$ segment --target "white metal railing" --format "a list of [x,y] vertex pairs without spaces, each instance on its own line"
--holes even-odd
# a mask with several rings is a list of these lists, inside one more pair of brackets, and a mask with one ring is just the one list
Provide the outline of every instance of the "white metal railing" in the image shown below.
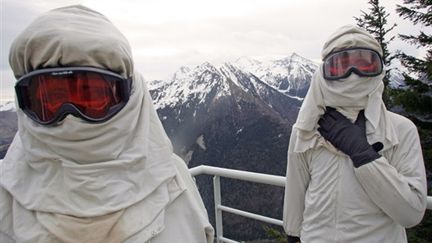
[[214,194],[216,239],[218,243],[222,242],[233,243],[237,243],[236,241],[223,237],[222,211],[234,214],[277,225],[282,226],[283,224],[282,220],[272,218],[229,207],[222,205],[221,200],[220,177],[224,177],[246,181],[254,182],[282,187],[285,187],[285,177],[251,172],[230,169],[208,166],[202,165],[190,169],[191,176],[195,176],[205,174],[214,176],[213,181]]
[[[220,177],[223,177],[271,185],[282,187],[285,187],[285,177],[272,175],[238,170],[202,165],[189,169],[189,171],[193,177],[204,174],[209,175],[213,175],[214,199],[215,208],[216,238],[217,243],[225,242],[228,243],[237,243],[239,242],[223,237],[222,211],[234,214],[277,225],[282,226],[283,224],[282,220],[272,218],[256,214],[222,205],[221,200]],[[432,210],[432,196],[427,196],[427,209]]]

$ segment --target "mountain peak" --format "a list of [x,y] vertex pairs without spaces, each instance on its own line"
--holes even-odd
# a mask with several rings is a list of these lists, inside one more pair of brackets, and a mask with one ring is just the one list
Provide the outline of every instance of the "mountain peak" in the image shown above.
[[207,61],[204,62],[196,67],[197,68],[208,68],[212,69],[216,67],[215,66],[209,62]]
[[295,61],[299,61],[311,64],[314,64],[314,62],[309,59],[306,58],[294,52],[293,52],[290,57],[291,59],[291,60]]
[[185,66],[181,66],[178,71],[178,72],[185,73],[186,73],[190,71],[190,68]]
[[183,66],[181,66],[174,74],[172,79],[175,80],[184,79],[189,75],[187,74],[191,71],[189,67]]
[[299,62],[303,62],[307,63],[311,62],[310,60],[305,58],[298,54],[294,52],[284,58],[276,60],[275,61],[275,62],[280,63],[284,63]]
[[185,66],[181,66],[174,74],[171,80],[188,80],[192,78],[198,74],[201,73],[205,72],[207,70],[211,72],[216,72],[217,74],[217,69],[214,65],[207,61],[205,62],[200,64],[191,69],[191,68]]
[[249,57],[243,56],[239,58],[235,61],[235,65],[236,64],[242,67],[243,66],[253,66],[260,65],[263,63],[255,59]]
[[313,73],[316,70],[317,66],[314,62],[303,57],[294,52],[284,58],[271,60],[263,62],[254,61],[249,58],[241,57],[236,63],[241,69],[253,74],[257,77],[282,93],[302,97],[309,86],[310,81]]
[[303,58],[303,57],[294,52],[289,56],[292,58]]

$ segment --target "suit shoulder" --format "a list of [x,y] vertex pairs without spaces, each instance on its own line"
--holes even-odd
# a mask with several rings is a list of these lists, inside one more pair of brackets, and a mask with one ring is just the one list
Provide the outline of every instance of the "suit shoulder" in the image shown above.
[[399,132],[401,130],[399,129],[406,130],[413,130],[417,131],[417,127],[416,126],[412,121],[407,118],[403,116],[393,112],[387,111],[387,115],[388,114],[393,125]]

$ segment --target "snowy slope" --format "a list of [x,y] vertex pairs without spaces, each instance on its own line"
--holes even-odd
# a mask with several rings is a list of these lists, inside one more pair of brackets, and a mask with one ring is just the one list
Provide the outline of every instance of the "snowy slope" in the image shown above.
[[398,69],[391,69],[390,72],[390,78],[389,87],[396,89],[403,89],[407,88],[406,84],[404,80],[403,72]]
[[298,94],[300,97],[304,97],[305,91],[309,86],[313,74],[318,67],[318,65],[310,60],[309,60],[294,53],[286,58],[266,61],[262,61],[244,57],[238,59],[235,63],[240,69],[247,71],[251,73],[271,86],[283,93],[294,95]]
[[234,85],[257,98],[262,100],[272,107],[271,100],[271,96],[277,93],[281,94],[289,98],[293,98],[301,102],[309,86],[313,73],[317,67],[317,64],[294,53],[286,58],[264,62],[244,57],[239,59],[234,63],[225,63],[217,66],[210,63],[206,62],[193,68],[186,67],[182,67],[174,74],[170,80],[162,81],[150,81],[149,86],[157,109],[168,106],[172,107],[179,104],[183,104],[192,99],[199,99],[204,102],[209,94],[216,95],[213,99],[231,94],[231,85]]
[[181,67],[173,76],[169,81],[153,81],[149,83],[149,90],[152,91],[154,103],[155,103],[156,109],[163,108],[168,106],[172,107],[176,105],[185,103],[192,99],[198,99],[204,101],[207,95],[216,92],[218,96],[228,95],[230,91],[227,83],[225,82],[226,78],[216,67],[206,61],[204,64],[199,65],[192,69],[185,67]]

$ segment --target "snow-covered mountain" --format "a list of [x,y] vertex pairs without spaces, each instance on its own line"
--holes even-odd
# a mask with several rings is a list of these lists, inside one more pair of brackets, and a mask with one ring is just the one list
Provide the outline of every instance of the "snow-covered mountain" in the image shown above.
[[[202,101],[214,91],[219,97],[230,94],[229,93],[229,88],[225,78],[217,68],[207,62],[204,63],[192,69],[185,67],[181,67],[173,76],[171,80],[167,81],[152,81],[149,85],[149,90],[154,92],[153,99],[157,109],[169,106],[174,106],[178,104],[182,104],[192,99],[197,99]],[[157,91],[156,95],[154,91]],[[218,97],[212,97],[217,99]]]
[[394,68],[390,70],[390,76],[389,87],[395,89],[406,89],[407,87],[405,81],[405,77],[403,76],[403,72],[396,68]]
[[[173,142],[175,150],[187,161],[191,159],[189,155],[193,152],[190,148],[202,134],[202,129],[208,125],[212,118],[217,119],[222,116],[248,116],[252,113],[259,112],[255,116],[269,116],[279,120],[280,124],[288,123],[294,124],[303,98],[311,82],[312,74],[317,67],[314,63],[294,53],[286,58],[265,62],[248,58],[240,58],[234,63],[224,63],[217,66],[207,62],[192,68],[182,67],[168,80],[155,80],[148,83],[149,88],[156,108],[167,133]],[[251,106],[256,110],[250,112]]]
[[295,53],[293,53],[289,56],[281,59],[266,61],[262,61],[245,57],[239,58],[235,63],[238,67],[253,74],[260,79],[284,94],[287,94],[295,96],[304,97],[308,88],[313,74],[318,67],[318,64]]
[[234,86],[260,100],[286,117],[291,109],[287,109],[286,102],[280,102],[284,100],[296,106],[300,106],[309,86],[313,73],[318,66],[314,63],[294,53],[287,58],[264,62],[244,57],[239,59],[234,63],[225,63],[217,66],[206,62],[193,68],[182,67],[174,74],[170,80],[163,80],[151,81],[149,84],[149,89],[152,93],[156,108],[160,109],[168,106],[172,107],[192,100],[198,100],[202,103],[209,99],[213,100],[217,100],[218,98],[231,95]]
[[[155,106],[168,134],[175,141],[180,138],[181,144],[185,142],[185,136],[188,137],[195,133],[200,124],[205,124],[208,120],[209,112],[218,112],[216,107],[221,107],[221,103],[227,106],[234,105],[239,109],[243,109],[246,103],[253,103],[254,106],[261,107],[258,110],[266,114],[269,113],[291,122],[295,121],[298,110],[301,104],[301,100],[297,97],[293,98],[280,92],[264,82],[251,73],[246,72],[231,64],[227,63],[217,66],[206,62],[193,68],[181,67],[173,76],[171,80],[165,81],[153,81],[148,84]],[[191,143],[196,138],[191,139]]]
[[[227,63],[216,65],[206,62],[193,68],[182,67],[174,74],[170,80],[160,81],[151,81],[148,85],[157,110],[165,129],[173,144],[174,150],[192,167],[204,164],[222,167],[272,174],[283,175],[286,169],[286,151],[291,128],[296,118],[302,101],[302,97],[295,97],[272,86],[252,73],[241,68],[235,63]],[[249,192],[253,191],[263,196],[252,200],[239,200],[236,194],[229,194],[223,197],[234,204],[257,211],[265,207],[264,214],[277,216],[281,214],[281,207],[275,208],[271,207],[269,202],[282,202],[283,192],[276,188],[263,189],[255,185]],[[257,238],[263,236],[262,227],[258,224],[243,223],[241,227],[232,225],[235,220],[226,222],[227,228],[227,234],[236,234],[238,239]],[[210,183],[197,181],[205,203],[212,206]],[[242,191],[242,185],[235,181],[224,186],[223,190],[230,191]],[[208,210],[211,218],[213,208],[209,205]],[[301,82],[309,84],[311,79]],[[251,196],[245,195],[245,199]]]

